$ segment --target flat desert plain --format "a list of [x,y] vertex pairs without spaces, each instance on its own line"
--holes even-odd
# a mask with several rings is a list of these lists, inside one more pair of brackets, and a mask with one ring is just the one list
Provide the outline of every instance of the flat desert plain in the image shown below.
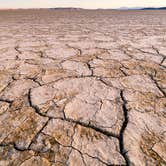
[[0,166],[103,166],[120,165],[143,166],[166,166],[166,160],[166,11],[125,11],[103,10],[67,10],[41,9],[39,10],[8,10],[0,11]]

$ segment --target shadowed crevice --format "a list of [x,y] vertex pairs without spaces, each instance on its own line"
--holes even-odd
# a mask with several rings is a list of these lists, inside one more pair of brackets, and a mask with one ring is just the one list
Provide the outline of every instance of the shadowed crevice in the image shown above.
[[120,152],[121,154],[124,158],[126,162],[126,165],[128,166],[130,165],[130,161],[124,146],[124,133],[126,128],[128,124],[129,119],[128,114],[128,110],[126,104],[127,106],[127,102],[124,96],[123,91],[124,90],[121,90],[120,95],[123,102],[122,106],[124,117],[124,121],[122,127],[120,131],[119,140]]

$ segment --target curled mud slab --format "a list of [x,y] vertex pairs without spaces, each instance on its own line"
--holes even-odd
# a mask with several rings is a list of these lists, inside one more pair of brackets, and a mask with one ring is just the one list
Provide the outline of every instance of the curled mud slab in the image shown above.
[[63,166],[67,165],[72,166],[93,166],[116,165],[147,166],[166,165],[166,43],[166,11],[113,11],[109,10],[87,11],[82,10],[78,11],[54,10],[14,10],[12,11],[0,11],[0,165],[5,166]]

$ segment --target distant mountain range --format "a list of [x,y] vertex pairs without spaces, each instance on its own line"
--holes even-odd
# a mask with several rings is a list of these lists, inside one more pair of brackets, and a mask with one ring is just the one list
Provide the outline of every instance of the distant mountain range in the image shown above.
[[[157,7],[159,8],[152,7],[148,7],[144,8],[140,7],[131,7],[133,8],[127,7],[120,7],[122,8],[113,9],[116,10],[166,10],[166,7]],[[101,8],[97,9],[90,9],[78,8],[70,7],[66,8],[60,7],[54,7],[56,8],[51,8],[49,9],[56,10],[69,10],[74,11],[78,10],[76,11],[81,10],[110,10],[108,9],[101,9],[103,8],[99,9]]]
[[55,8],[51,8],[49,9],[56,10],[72,10],[70,11],[75,10],[85,10],[82,8],[77,8],[71,7],[65,8],[61,7],[57,7]]
[[158,8],[148,7],[150,8],[143,8],[140,10],[166,10],[166,7],[162,7]]
[[145,7],[147,8],[137,7],[130,8],[128,7],[122,7],[117,9],[118,10],[166,10],[166,7],[156,7],[158,8],[154,7]]
[[[22,9],[24,8],[17,8],[22,10],[31,9],[36,9],[34,10],[43,9],[58,10],[62,10],[73,11],[88,10],[166,10],[166,7],[156,7],[158,8],[154,7],[144,7],[146,8],[140,7],[122,7],[114,9],[112,8],[103,9],[105,8],[91,9],[80,8],[74,7],[54,7],[56,8],[52,7],[54,8],[28,8]],[[7,9],[1,9],[0,7],[0,10],[16,10],[14,9],[9,9],[5,8]]]

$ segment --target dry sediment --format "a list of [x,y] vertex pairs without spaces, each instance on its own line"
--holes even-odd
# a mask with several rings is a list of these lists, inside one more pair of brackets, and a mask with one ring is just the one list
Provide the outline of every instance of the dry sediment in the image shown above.
[[130,165],[134,166],[155,165],[166,165],[166,120],[165,115],[166,105],[166,24],[165,11],[112,11],[110,10],[86,11],[23,10],[14,10],[12,11],[0,11],[0,165],[43,166],[61,166],[65,165],[76,166]]

